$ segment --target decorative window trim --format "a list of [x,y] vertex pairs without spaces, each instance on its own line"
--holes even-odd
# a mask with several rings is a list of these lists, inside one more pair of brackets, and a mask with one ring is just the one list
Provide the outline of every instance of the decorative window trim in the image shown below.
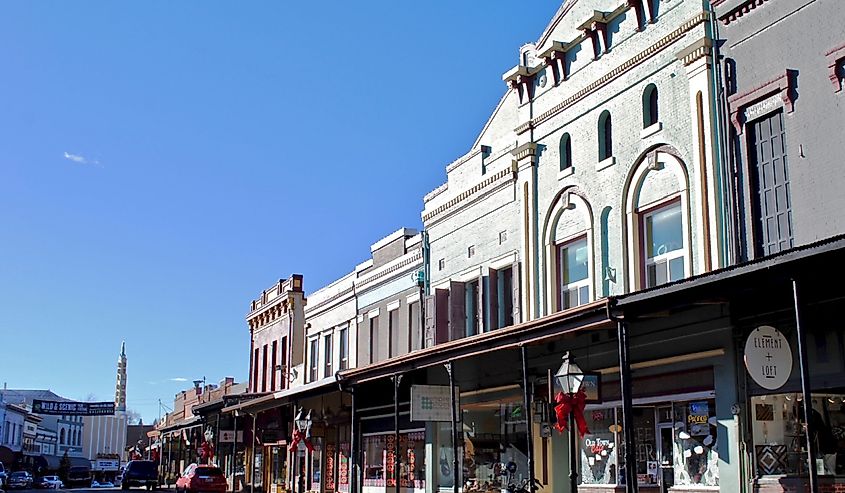
[[845,43],[832,49],[825,53],[828,63],[829,78],[834,88],[834,93],[838,93],[842,92],[843,86],[843,79],[845,79],[845,75],[840,72],[840,66],[845,60]]
[[555,255],[555,285],[555,302],[554,311],[557,312],[575,307],[564,308],[562,297],[564,286],[562,276],[562,250],[566,249],[583,240],[586,244],[588,257],[587,264],[587,278],[573,282],[566,285],[570,289],[578,289],[582,287],[586,287],[588,292],[586,301],[577,305],[580,306],[593,300],[595,297],[593,290],[593,268],[592,241],[590,231],[583,231],[554,244],[553,254]]
[[780,96],[787,113],[794,112],[795,89],[798,72],[789,68],[784,73],[773,79],[749,91],[731,96],[728,100],[730,112],[730,119],[737,133],[742,134],[746,123],[745,118],[744,110],[754,103],[761,101],[770,96],[776,94]]
[[558,172],[557,176],[559,180],[566,178],[573,175],[574,173],[574,166],[569,166],[563,170]]
[[389,312],[399,309],[400,305],[400,300],[396,300],[391,302],[387,304],[386,310]]

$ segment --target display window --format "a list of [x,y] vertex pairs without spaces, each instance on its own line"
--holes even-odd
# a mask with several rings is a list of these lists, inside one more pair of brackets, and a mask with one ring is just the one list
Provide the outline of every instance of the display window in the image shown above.
[[[423,429],[399,433],[398,445],[394,433],[387,433],[368,435],[363,436],[364,464],[364,487],[395,487],[397,478],[401,487],[425,489],[425,434]],[[399,466],[398,474],[395,466],[395,456],[399,454]]]
[[463,405],[462,414],[463,421],[462,482],[464,491],[500,491],[513,484],[518,486],[529,479],[527,449],[527,414],[520,398],[515,397],[509,400],[490,402],[471,403]]
[[320,437],[315,437],[311,439],[313,450],[310,454],[311,462],[311,472],[310,476],[311,490],[317,491],[321,491],[321,484],[323,464],[323,439]]
[[[755,396],[751,398],[751,414],[754,449],[755,476],[788,475],[800,476],[808,474],[808,458],[802,395],[797,392]],[[814,431],[812,438],[817,450],[816,469],[819,475],[836,476],[845,476],[845,393],[812,393],[811,418]]]
[[[711,399],[634,406],[632,412],[634,452],[635,462],[632,472],[641,486],[660,485],[664,487],[679,486],[718,486],[718,456],[716,434],[715,402]],[[590,432],[579,441],[579,482],[585,485],[624,485],[627,472],[624,450],[625,446],[621,409],[615,406],[605,407],[596,405],[587,407],[584,413]]]
[[286,446],[281,445],[279,446],[272,446],[268,447],[269,451],[268,455],[269,465],[269,473],[268,484],[273,484],[277,486],[277,488],[286,489],[287,471],[287,466],[286,455],[287,451]]

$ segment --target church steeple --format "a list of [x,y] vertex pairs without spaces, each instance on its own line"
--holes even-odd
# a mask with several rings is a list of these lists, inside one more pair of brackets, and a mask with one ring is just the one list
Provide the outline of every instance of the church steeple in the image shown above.
[[117,377],[115,393],[115,410],[119,412],[126,412],[126,395],[127,359],[125,351],[125,341],[123,341],[121,345],[121,351],[118,359],[117,372]]

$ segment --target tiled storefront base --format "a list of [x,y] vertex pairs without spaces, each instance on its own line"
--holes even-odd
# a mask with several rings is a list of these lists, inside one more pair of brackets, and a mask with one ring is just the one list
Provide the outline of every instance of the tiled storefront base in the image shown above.
[[[809,493],[809,478],[786,477],[760,478],[755,484],[754,493]],[[845,478],[819,477],[819,487],[820,493],[845,493]]]
[[[586,493],[625,493],[625,486],[601,485],[581,485],[578,489],[579,492]],[[681,487],[671,487],[669,490],[670,493],[716,493],[720,491],[717,487],[704,487],[685,486]],[[663,489],[659,486],[654,486],[640,485],[637,490],[641,493],[662,493]]]

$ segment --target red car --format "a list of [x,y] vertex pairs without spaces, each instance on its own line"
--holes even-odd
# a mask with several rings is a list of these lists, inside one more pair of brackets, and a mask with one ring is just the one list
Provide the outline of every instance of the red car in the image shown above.
[[226,479],[221,469],[217,466],[200,464],[190,464],[176,483],[176,492],[181,493],[225,493],[228,487]]

